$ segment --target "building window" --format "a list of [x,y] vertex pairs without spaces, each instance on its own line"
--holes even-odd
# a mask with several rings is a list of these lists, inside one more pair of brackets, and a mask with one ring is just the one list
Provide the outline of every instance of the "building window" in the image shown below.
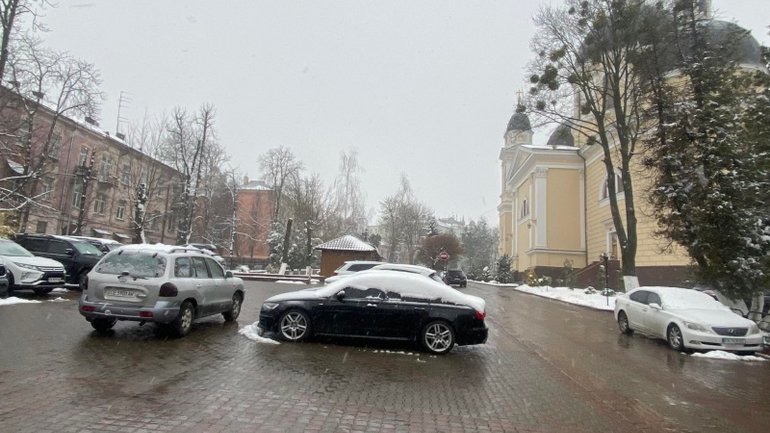
[[[624,192],[624,187],[621,174],[616,172],[614,179],[615,183],[616,194],[620,194]],[[609,185],[606,176],[600,191],[600,201],[605,200],[609,198]]]
[[81,166],[85,166],[88,159],[89,153],[89,148],[85,146],[82,146],[80,152],[79,161],[78,165]]
[[58,159],[59,158],[61,143],[61,135],[57,133],[54,133],[51,138],[48,156],[54,159]]
[[104,214],[106,201],[106,195],[103,193],[98,193],[94,201],[94,211],[98,214]]
[[72,206],[75,208],[80,208],[83,197],[83,184],[78,180],[76,180],[74,185],[73,192]]
[[99,180],[105,181],[109,179],[112,171],[112,157],[103,153],[99,170]]
[[36,233],[46,233],[47,229],[47,222],[45,221],[38,221],[36,224]]
[[40,198],[42,201],[49,202],[52,200],[53,196],[54,186],[54,182],[53,178],[47,177],[42,180],[42,189]]
[[124,163],[122,167],[121,178],[121,182],[125,185],[129,185],[131,177],[131,168],[130,164],[126,163]]
[[521,205],[520,212],[520,218],[524,218],[528,216],[529,214],[529,204],[527,200],[528,199],[524,199]]
[[119,220],[123,220],[124,218],[126,203],[125,201],[119,201],[117,206],[116,217]]

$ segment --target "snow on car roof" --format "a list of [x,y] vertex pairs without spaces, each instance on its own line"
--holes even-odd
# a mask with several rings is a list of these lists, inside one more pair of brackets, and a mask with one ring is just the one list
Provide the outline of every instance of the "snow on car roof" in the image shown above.
[[385,270],[377,271],[372,270],[364,272],[360,272],[346,278],[334,282],[323,288],[316,291],[318,296],[329,296],[347,287],[351,287],[365,290],[371,288],[377,288],[384,291],[398,291],[403,297],[426,298],[432,301],[437,300],[450,303],[469,306],[480,312],[485,312],[485,302],[482,298],[466,294],[443,284],[416,274],[405,272],[394,272]]
[[417,265],[401,264],[385,263],[378,265],[374,266],[370,271],[381,270],[389,270],[402,271],[422,274],[423,275],[430,275],[436,271],[429,268]]
[[723,309],[727,308],[722,304],[706,294],[697,290],[677,287],[655,286],[642,286],[636,290],[645,290],[657,292],[661,297],[664,304],[671,308],[696,308]]

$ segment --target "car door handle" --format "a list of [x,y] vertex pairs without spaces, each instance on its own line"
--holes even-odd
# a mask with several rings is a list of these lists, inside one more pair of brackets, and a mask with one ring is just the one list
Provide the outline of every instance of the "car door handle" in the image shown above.
[[371,303],[367,303],[366,306],[367,307],[376,307],[379,305]]
[[424,311],[427,310],[423,307],[414,307],[414,310],[417,311]]

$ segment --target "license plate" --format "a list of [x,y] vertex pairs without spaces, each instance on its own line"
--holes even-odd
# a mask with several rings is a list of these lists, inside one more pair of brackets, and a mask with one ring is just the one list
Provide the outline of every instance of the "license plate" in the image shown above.
[[136,296],[135,291],[128,289],[105,289],[105,296],[108,296],[122,298],[135,298]]
[[744,343],[744,339],[738,338],[723,338],[722,341],[725,344],[742,344]]
[[60,277],[49,277],[48,280],[48,282],[55,283],[60,283],[64,281],[64,279]]

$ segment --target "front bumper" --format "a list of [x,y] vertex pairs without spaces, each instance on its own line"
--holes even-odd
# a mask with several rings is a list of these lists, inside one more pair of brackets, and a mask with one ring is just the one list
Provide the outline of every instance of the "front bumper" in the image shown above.
[[152,306],[141,306],[125,303],[121,303],[110,301],[93,301],[88,299],[87,293],[83,293],[79,300],[79,312],[89,321],[98,318],[113,318],[119,320],[150,322],[165,324],[171,322],[178,316],[181,305],[181,301],[158,301]]
[[276,333],[278,329],[278,318],[274,314],[266,313],[264,311],[260,313],[258,324],[258,327],[262,334],[267,333]]
[[685,346],[689,349],[706,350],[739,351],[757,351],[762,350],[763,342],[763,337],[762,333],[748,335],[741,337],[733,337],[687,330],[682,332],[685,339]]

